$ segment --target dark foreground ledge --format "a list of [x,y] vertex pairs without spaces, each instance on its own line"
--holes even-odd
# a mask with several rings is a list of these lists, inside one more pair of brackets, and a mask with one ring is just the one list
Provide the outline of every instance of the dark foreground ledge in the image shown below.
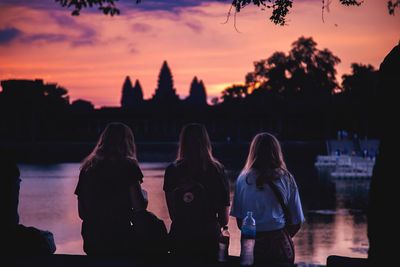
[[[132,258],[116,257],[94,257],[83,255],[73,255],[55,254],[55,255],[35,257],[18,257],[12,259],[11,266],[22,267],[65,267],[176,267],[180,266],[191,267],[239,267],[239,257],[230,257],[228,262],[224,263],[210,263],[179,261],[168,259],[163,260],[157,259],[140,260]],[[272,265],[263,265],[263,267],[294,267],[298,265],[286,264],[276,264]]]
[[[364,258],[356,258],[346,257],[340,256],[332,255],[327,258],[327,267],[364,267],[371,266],[368,264],[368,260]],[[386,265],[381,265],[384,266]]]

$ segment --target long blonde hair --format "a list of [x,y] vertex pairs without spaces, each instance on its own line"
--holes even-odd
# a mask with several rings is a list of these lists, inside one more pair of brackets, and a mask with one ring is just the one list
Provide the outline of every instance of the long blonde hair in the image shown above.
[[96,145],[92,152],[85,158],[81,166],[81,170],[86,170],[92,166],[99,161],[106,159],[118,160],[127,159],[132,161],[137,162],[136,153],[136,147],[134,141],[134,137],[132,132],[130,128],[126,125],[122,123],[118,123],[114,122],[107,125],[103,132],[102,132]]
[[289,174],[284,159],[280,144],[276,137],[268,133],[264,132],[256,135],[253,139],[251,143],[248,156],[244,167],[241,173],[246,173],[252,170],[257,171],[257,176],[256,185],[258,189],[263,189],[264,185],[268,179],[272,180],[280,178],[284,174]]
[[196,123],[192,123],[184,126],[181,131],[178,152],[177,156],[177,160],[183,160],[191,166],[200,166],[203,170],[207,169],[210,165],[219,168],[223,167],[221,163],[213,157],[212,152],[212,148],[209,136],[205,127],[201,124]]

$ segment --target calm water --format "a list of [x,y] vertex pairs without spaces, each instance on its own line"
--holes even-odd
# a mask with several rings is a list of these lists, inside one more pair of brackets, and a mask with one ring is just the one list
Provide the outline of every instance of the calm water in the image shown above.
[[[298,181],[307,222],[294,240],[296,245],[296,262],[300,263],[304,262],[319,264],[326,264],[326,257],[333,254],[357,257],[367,257],[368,242],[366,234],[366,221],[365,210],[369,181],[334,181],[320,174],[320,177],[308,180],[302,179]],[[19,165],[22,179],[19,210],[21,223],[49,230],[54,233],[57,246],[57,253],[78,254],[83,254],[80,227],[81,222],[77,213],[77,200],[73,193],[77,182],[79,166],[76,162],[52,165]],[[145,177],[143,186],[149,193],[149,209],[165,222],[168,228],[171,222],[169,218],[162,188],[164,168],[166,164],[160,163],[142,163],[141,167]],[[231,236],[230,255],[239,255],[239,232],[232,216],[229,225]]]

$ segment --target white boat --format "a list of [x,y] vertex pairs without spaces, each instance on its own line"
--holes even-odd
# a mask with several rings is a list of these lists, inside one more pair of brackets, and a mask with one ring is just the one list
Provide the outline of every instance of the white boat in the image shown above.
[[358,179],[364,179],[372,177],[372,173],[375,162],[375,158],[370,158],[357,156],[341,155],[331,155],[329,156],[318,156],[316,161],[314,165],[321,171],[328,171],[331,177],[336,178],[351,179],[349,178]]
[[313,164],[317,167],[322,167],[320,168],[329,167],[335,167],[339,165],[344,165],[346,166],[350,164],[351,163],[351,159],[350,156],[344,155],[337,156],[335,155],[330,155],[326,156],[319,155],[317,158],[316,162]]

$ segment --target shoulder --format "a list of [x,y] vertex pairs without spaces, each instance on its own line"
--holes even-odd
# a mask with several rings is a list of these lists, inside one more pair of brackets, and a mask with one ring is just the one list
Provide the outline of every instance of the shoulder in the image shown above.
[[116,160],[113,161],[110,161],[109,167],[114,169],[115,168],[119,168],[130,173],[133,172],[141,172],[139,165],[136,159],[126,158],[122,159]]
[[138,162],[136,159],[130,158],[125,158],[118,161],[118,163],[119,163],[129,167],[139,167]]
[[182,170],[183,169],[182,162],[180,161],[174,161],[167,166],[165,170],[164,179],[170,181],[168,180],[175,179],[174,177],[179,176],[179,174]]
[[297,189],[297,185],[294,177],[290,172],[286,171],[280,176],[280,181],[288,188],[292,191]]
[[93,168],[94,167],[89,166],[91,167],[87,166],[82,166],[84,167],[81,167],[79,174],[79,179],[82,180],[80,179],[85,179],[85,177],[90,176],[88,175],[92,172]]
[[123,164],[127,174],[131,177],[131,176],[142,182],[143,174],[136,159],[133,159],[127,158],[123,160],[122,159],[121,164]]
[[225,177],[225,168],[222,164],[218,162],[213,162],[215,163],[210,163],[209,170],[212,174],[219,176],[221,176]]
[[238,179],[241,182],[245,182],[249,180],[250,179],[256,179],[257,177],[257,172],[254,170],[249,170],[245,171],[242,171],[239,176]]
[[178,160],[171,162],[166,168],[166,173],[170,173],[179,174],[190,172],[193,168],[189,165],[183,160]]
[[241,188],[239,187],[243,187],[247,184],[249,184],[249,179],[251,180],[254,175],[253,171],[242,171],[239,175],[236,181],[236,187]]
[[106,165],[107,167],[107,160],[98,158],[96,157],[94,157],[90,159],[85,159],[82,164],[80,170],[80,175],[83,176],[92,174],[98,170],[104,168]]
[[174,189],[177,182],[177,167],[176,163],[178,162],[172,162],[167,166],[165,170],[164,179],[163,190],[167,192],[170,191],[171,191]]
[[171,163],[166,167],[165,172],[168,173],[174,172],[179,169],[182,168],[182,161],[175,161]]

